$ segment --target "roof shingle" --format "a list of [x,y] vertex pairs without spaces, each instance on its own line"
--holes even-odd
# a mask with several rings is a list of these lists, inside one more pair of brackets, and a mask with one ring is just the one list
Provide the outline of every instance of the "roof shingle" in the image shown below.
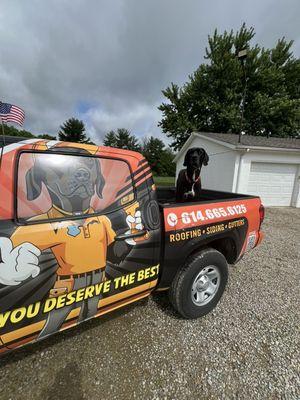
[[300,139],[292,138],[285,138],[269,137],[260,136],[242,135],[241,139],[241,143],[238,143],[239,138],[239,134],[212,133],[201,132],[197,132],[198,134],[234,145],[241,146],[247,146],[268,147],[288,149],[300,149]]

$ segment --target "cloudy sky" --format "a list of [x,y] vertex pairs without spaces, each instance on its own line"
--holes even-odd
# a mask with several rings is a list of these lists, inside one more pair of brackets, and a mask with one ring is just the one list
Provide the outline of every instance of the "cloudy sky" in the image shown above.
[[255,41],[267,47],[272,47],[280,36],[295,40],[293,49],[296,56],[300,57],[300,30],[299,26],[300,0],[104,0],[0,0],[0,100],[16,104],[24,108],[26,113],[25,129],[38,133],[56,134],[61,123],[71,116],[83,119],[93,140],[100,143],[107,130],[126,127],[139,137],[153,135],[159,137],[164,137],[157,125],[161,117],[157,107],[163,99],[160,91],[172,82],[181,84],[186,81],[189,74],[202,62],[208,35],[216,28],[221,31],[239,28],[243,21],[255,27],[256,33]]

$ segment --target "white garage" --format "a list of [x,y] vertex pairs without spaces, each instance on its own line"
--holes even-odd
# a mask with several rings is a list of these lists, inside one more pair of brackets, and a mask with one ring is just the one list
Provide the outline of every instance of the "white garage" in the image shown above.
[[203,167],[201,174],[203,187],[210,189],[229,191],[239,193],[259,195],[265,206],[289,206],[300,207],[300,195],[299,191],[300,177],[300,139],[269,138],[245,135],[241,137],[241,143],[238,142],[238,135],[210,133],[192,133],[190,137],[175,158],[177,174],[183,167],[183,161],[186,151],[192,147],[204,147],[210,156],[210,161],[207,167]]

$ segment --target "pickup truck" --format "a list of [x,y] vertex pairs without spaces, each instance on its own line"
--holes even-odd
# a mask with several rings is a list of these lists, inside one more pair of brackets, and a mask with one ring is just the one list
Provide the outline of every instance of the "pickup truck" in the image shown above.
[[215,307],[224,292],[228,275],[228,264],[234,264],[248,251],[258,245],[262,239],[261,225],[264,217],[264,210],[259,197],[203,189],[201,199],[197,202],[175,203],[175,188],[156,188],[149,165],[142,155],[135,152],[85,144],[29,139],[1,147],[0,185],[0,354],[104,314],[145,297],[155,290],[168,290],[171,303],[180,315],[186,318],[196,318],[206,314]]

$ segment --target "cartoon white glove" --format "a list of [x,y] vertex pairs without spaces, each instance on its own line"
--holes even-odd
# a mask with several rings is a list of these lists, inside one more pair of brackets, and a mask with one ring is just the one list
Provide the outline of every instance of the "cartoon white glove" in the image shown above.
[[40,273],[40,269],[38,266],[39,261],[38,258],[41,254],[41,251],[35,246],[29,242],[23,243],[13,248],[13,245],[10,239],[5,237],[0,237],[0,249],[2,262],[0,262],[0,283],[4,285],[13,286],[19,285],[23,281],[30,277],[34,278]]
[[[141,211],[136,211],[134,215],[135,216],[129,215],[126,218],[126,222],[128,225],[132,234],[135,230],[140,231],[144,229],[144,227],[142,223],[141,215]],[[133,238],[128,238],[130,239],[126,239],[126,242],[131,245],[135,245],[136,243]]]
[[138,230],[143,230],[144,228],[142,224],[141,213],[141,211],[136,211],[134,215],[135,216],[129,215],[126,217],[126,221],[128,225],[131,230],[135,229]]

